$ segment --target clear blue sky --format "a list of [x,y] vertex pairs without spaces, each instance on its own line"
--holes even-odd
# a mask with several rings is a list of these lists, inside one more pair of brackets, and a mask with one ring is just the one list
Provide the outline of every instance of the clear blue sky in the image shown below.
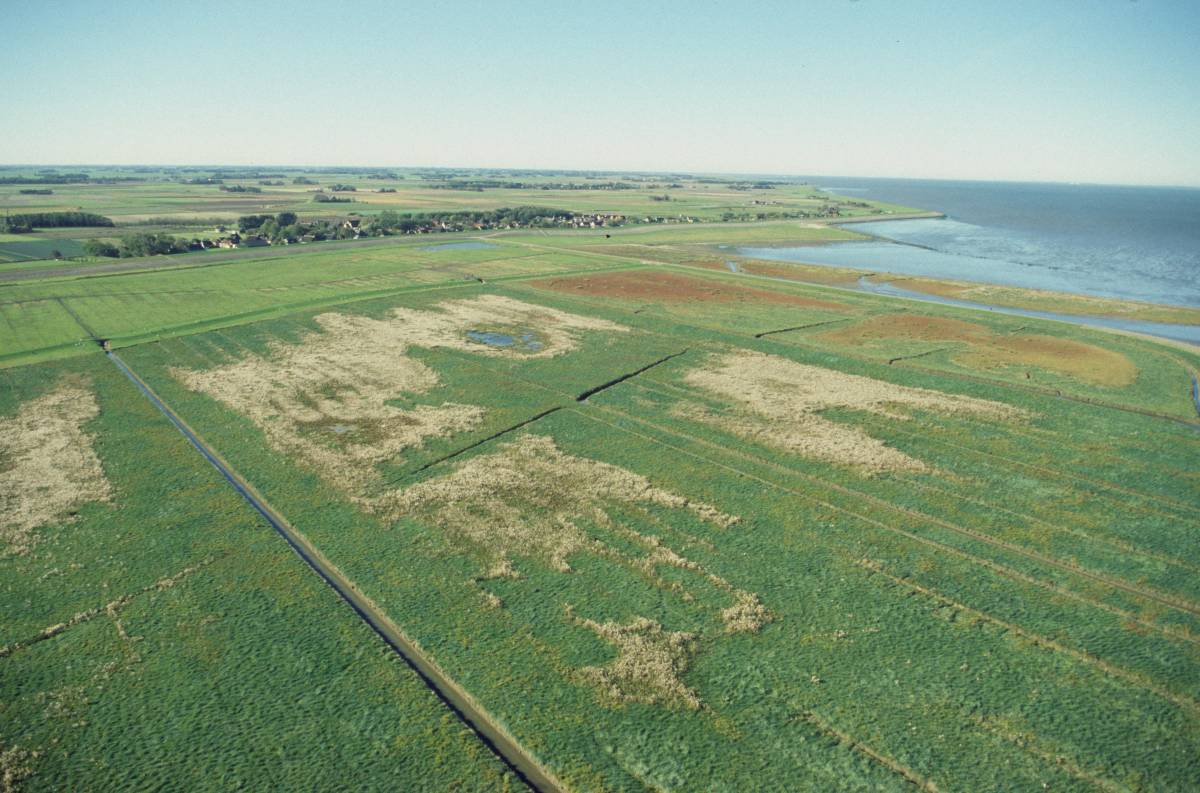
[[0,49],[0,163],[151,163],[427,165],[672,170],[1200,185],[1200,1],[1007,2],[670,2],[524,3],[286,2],[9,2],[3,8],[5,43]]

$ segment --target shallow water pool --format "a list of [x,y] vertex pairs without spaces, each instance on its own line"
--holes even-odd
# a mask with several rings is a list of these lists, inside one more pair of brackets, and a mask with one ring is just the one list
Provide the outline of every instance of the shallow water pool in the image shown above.
[[476,342],[496,347],[509,348],[527,352],[536,352],[543,348],[543,343],[537,339],[536,334],[530,331],[513,334],[499,332],[471,330],[467,334],[468,338]]

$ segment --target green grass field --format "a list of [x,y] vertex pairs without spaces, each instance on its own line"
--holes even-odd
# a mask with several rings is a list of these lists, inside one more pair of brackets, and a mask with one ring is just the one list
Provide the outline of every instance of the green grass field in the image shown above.
[[[0,756],[4,774],[29,789],[146,789],[168,778],[187,788],[520,789],[524,784],[313,572],[101,353],[101,339],[376,608],[565,790],[1019,790],[1194,791],[1200,784],[1200,473],[1200,418],[1191,394],[1200,352],[1062,323],[902,301],[836,287],[855,275],[827,270],[813,282],[725,264],[721,243],[824,241],[852,232],[783,221],[642,226],[610,232],[488,234],[489,248],[437,248],[452,237],[180,257],[168,267],[12,281],[0,285],[0,588]],[[208,218],[207,185],[180,186],[176,197],[136,184],[79,186],[132,216],[170,202]],[[409,174],[378,201],[488,204],[513,190],[445,191]],[[714,212],[748,193],[693,181],[681,193]],[[638,191],[529,190],[577,208]],[[771,200],[809,201],[796,186],[774,190]],[[218,200],[263,202],[288,187]]]
[[[56,250],[63,257],[79,256],[83,254],[82,246],[76,240],[33,239],[35,240],[5,241],[0,241],[0,262],[11,262],[44,260],[53,258],[53,254]],[[21,235],[4,235],[8,236],[23,236]]]

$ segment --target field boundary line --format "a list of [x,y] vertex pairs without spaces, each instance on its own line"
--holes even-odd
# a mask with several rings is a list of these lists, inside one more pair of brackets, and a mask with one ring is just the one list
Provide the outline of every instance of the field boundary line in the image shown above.
[[920,358],[932,355],[936,353],[956,349],[952,347],[940,347],[918,353],[890,358],[886,361],[886,365],[890,366],[898,362]]
[[753,338],[760,339],[767,336],[829,325],[849,321],[859,317],[846,317],[838,319],[829,320],[778,329],[765,331],[753,334]]
[[939,789],[933,781],[922,777],[906,766],[874,749],[834,726],[811,710],[806,710],[795,715],[793,719],[805,722],[827,736],[835,738],[838,742],[851,750],[861,754],[895,774],[904,778],[907,782],[928,793],[940,793]]
[[99,338],[95,332],[60,296],[53,299],[91,339],[95,340]]
[[402,481],[440,464],[448,461],[510,433],[532,424],[543,418],[563,409],[564,405],[556,405],[516,424],[510,426],[448,454],[426,463],[391,480],[384,483],[385,487],[394,485]]
[[1185,560],[1176,558],[1151,549],[1146,549],[1117,538],[1093,535],[1070,526],[1058,525],[1037,517],[1019,512],[969,496],[953,492],[931,484],[897,474],[897,480],[913,487],[938,493],[972,503],[990,510],[995,510],[1054,531],[1061,531],[1081,539],[1102,544],[1126,553],[1140,556],[1196,573],[1200,573],[1200,567]]
[[[587,414],[582,411],[575,411],[590,419],[649,441],[780,490],[833,511],[845,514],[883,530],[894,533],[916,542],[961,558],[1009,578],[1042,588],[1107,612],[1170,638],[1200,645],[1200,638],[1193,636],[1188,632],[1146,621],[1129,611],[1088,597],[1076,591],[1022,572],[995,561],[984,558],[934,539],[894,526],[787,486],[698,453],[673,445],[662,440]],[[623,418],[639,423],[646,424],[661,432],[707,446],[716,445],[704,440],[666,429],[624,413],[613,411]],[[723,452],[737,454],[730,449],[721,448]],[[759,464],[765,464],[759,459],[751,458]],[[783,469],[788,473],[795,473],[790,469]]]
[[273,508],[261,494],[196,433],[114,352],[106,352],[107,356],[186,438],[189,442],[287,543],[300,558],[391,648],[462,723],[527,786],[540,793],[566,791],[565,786],[512,736],[470,693],[451,678],[430,655],[363,592],[302,533]]
[[138,597],[156,590],[161,591],[172,587],[181,580],[228,555],[227,551],[214,556],[209,556],[197,563],[184,568],[178,572],[111,601],[103,606],[95,607],[76,614],[65,622],[49,626],[34,636],[0,647],[0,658],[7,657],[32,645],[59,635],[75,626],[89,621],[103,614],[113,615]]
[[594,395],[631,379],[653,368],[670,360],[681,356],[689,352],[689,348],[685,348],[679,352],[673,353],[647,364],[637,369],[582,392],[575,397],[575,402],[584,402],[589,398]]
[[1066,771],[1068,775],[1085,782],[1108,793],[1130,793],[1143,787],[1134,788],[1111,781],[1086,770],[1075,760],[1063,754],[1057,754],[1042,748],[1035,734],[1028,733],[1018,736],[1009,735],[998,729],[987,719],[980,717],[976,714],[970,714],[970,718],[985,732],[1009,743],[1052,766]]
[[1194,713],[1200,714],[1200,702],[1190,697],[1172,691],[1140,673],[1113,664],[1085,651],[1069,647],[1053,639],[1032,631],[956,600],[933,589],[906,578],[890,574],[883,564],[873,559],[864,558],[850,561],[873,575],[885,577],[895,585],[926,597],[935,602],[992,624],[1002,630],[1022,637],[1033,645],[1070,656],[1083,663],[1093,666],[1112,677],[1121,679],[1142,688]]

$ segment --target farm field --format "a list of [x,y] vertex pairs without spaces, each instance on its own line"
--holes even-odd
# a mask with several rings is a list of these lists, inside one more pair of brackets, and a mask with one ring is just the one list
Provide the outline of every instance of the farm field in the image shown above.
[[[751,239],[793,244],[853,234],[801,221],[630,227],[606,232],[504,232],[275,250],[180,256],[178,266],[7,281],[0,288],[0,498],[5,499],[0,589],[7,615],[0,644],[2,771],[32,791],[103,776],[106,788],[137,789],[164,772],[194,788],[263,787],[287,779],[315,787],[610,790],[1194,790],[1200,783],[1200,583],[1196,351],[1067,324],[902,301],[850,289],[857,271],[772,271],[718,248]],[[341,600],[116,367],[126,364],[271,513],[277,515],[366,607]],[[396,625],[440,678],[420,677],[370,629],[376,620]],[[510,749],[471,730],[479,717],[539,770],[536,783],[510,769]],[[471,702],[468,714],[445,705],[446,685]]]

